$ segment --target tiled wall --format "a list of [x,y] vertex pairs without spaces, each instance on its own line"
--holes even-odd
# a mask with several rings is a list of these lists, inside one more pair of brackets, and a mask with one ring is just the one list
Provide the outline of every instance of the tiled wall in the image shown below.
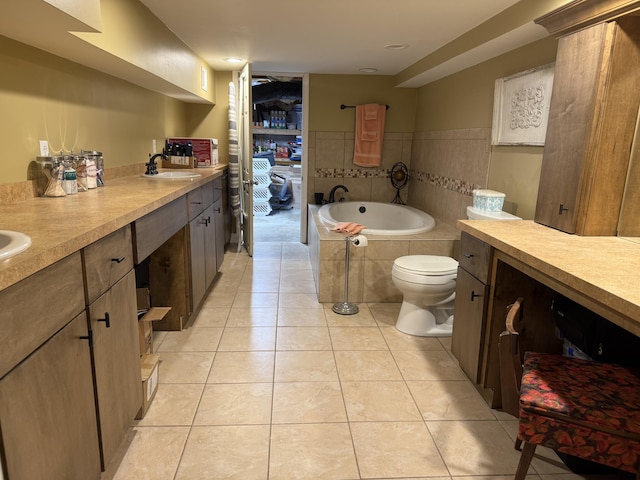
[[[391,202],[396,194],[396,189],[392,187],[388,177],[391,167],[397,162],[403,162],[408,166],[411,160],[412,133],[386,133],[384,137],[381,167],[373,168],[363,168],[353,164],[354,142],[354,132],[329,132],[311,131],[308,138],[309,150],[308,201],[313,204],[314,198],[314,192],[323,192],[326,200],[333,186],[341,184],[347,187],[349,192],[341,195],[347,200],[363,200],[385,202]],[[407,189],[402,189],[402,197],[406,202],[407,194]]]
[[401,190],[401,197],[407,204],[427,212],[454,227],[457,220],[466,217],[466,206],[472,203],[471,191],[476,188],[486,188],[488,176],[491,147],[491,128],[453,130],[411,133],[385,133],[381,166],[377,168],[362,168],[353,164],[354,132],[309,132],[309,156],[308,201],[313,204],[314,192],[323,192],[326,200],[332,187],[341,183],[349,189],[349,193],[342,195],[347,200],[362,200],[391,202],[397,193],[389,181],[389,171],[396,162],[404,162],[410,170],[410,180],[406,188]]
[[419,132],[414,134],[410,167],[411,178],[409,185],[408,204],[416,208],[426,211],[435,217],[455,227],[457,219],[466,218],[466,207],[472,204],[472,190],[478,188],[486,188],[488,178],[491,149],[491,128],[476,128],[443,131]]

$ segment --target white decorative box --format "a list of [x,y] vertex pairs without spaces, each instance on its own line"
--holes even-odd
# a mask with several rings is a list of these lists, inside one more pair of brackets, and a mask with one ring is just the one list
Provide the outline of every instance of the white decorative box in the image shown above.
[[501,211],[504,203],[505,194],[497,191],[481,189],[473,190],[473,207],[486,211]]

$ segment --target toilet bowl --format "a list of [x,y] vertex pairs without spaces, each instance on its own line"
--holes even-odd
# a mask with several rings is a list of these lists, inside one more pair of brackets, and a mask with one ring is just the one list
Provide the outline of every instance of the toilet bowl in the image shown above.
[[403,293],[403,300],[396,324],[397,329],[407,334],[419,336],[450,336],[452,332],[454,303],[458,262],[451,257],[428,255],[410,255],[397,258],[394,262],[392,269],[392,283]]

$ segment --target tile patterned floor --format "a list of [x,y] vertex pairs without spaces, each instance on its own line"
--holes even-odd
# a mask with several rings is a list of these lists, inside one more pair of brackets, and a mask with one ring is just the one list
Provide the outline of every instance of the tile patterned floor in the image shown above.
[[[512,448],[517,422],[510,416],[488,408],[449,352],[450,339],[410,337],[394,329],[398,304],[360,304],[360,314],[342,317],[316,301],[307,247],[299,243],[257,243],[253,259],[243,253],[227,252],[219,277],[193,324],[181,332],[155,332],[155,348],[161,359],[158,392],[144,420],[137,421],[103,479],[167,480],[258,479],[281,480],[304,479],[438,479],[487,480],[512,478],[520,455]],[[553,453],[540,447],[530,471],[530,478],[563,479],[582,478],[569,472]]]

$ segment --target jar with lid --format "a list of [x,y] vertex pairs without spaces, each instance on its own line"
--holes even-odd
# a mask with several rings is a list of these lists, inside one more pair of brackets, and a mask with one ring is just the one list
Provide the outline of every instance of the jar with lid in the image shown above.
[[73,166],[73,157],[69,155],[65,155],[63,161],[64,170],[63,171],[62,188],[66,195],[78,194],[77,172]]

